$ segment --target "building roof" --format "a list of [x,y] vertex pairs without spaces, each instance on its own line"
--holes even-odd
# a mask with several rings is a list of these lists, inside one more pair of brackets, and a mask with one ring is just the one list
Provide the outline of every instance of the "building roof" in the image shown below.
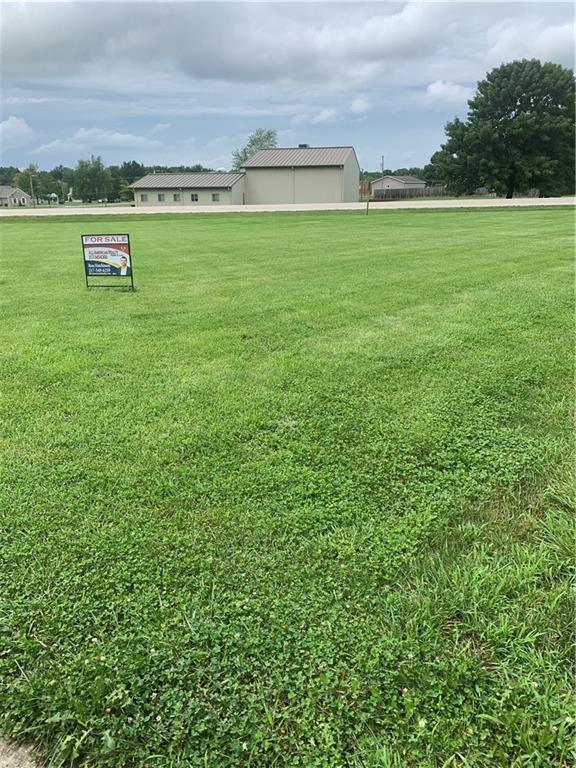
[[30,196],[18,187],[14,187],[10,185],[0,185],[0,198],[10,197],[12,195],[17,192],[21,195]]
[[304,166],[318,167],[323,166],[342,166],[351,154],[355,154],[353,147],[313,147],[260,149],[243,164],[243,168],[268,168]]
[[418,183],[425,184],[426,182],[422,179],[418,178],[414,176],[406,175],[396,175],[388,174],[372,181],[371,183],[377,182],[387,178],[393,179],[402,183]]
[[130,185],[133,189],[180,189],[191,188],[195,189],[208,188],[227,188],[232,186],[243,177],[243,173],[206,172],[202,173],[187,173],[183,174],[173,173],[165,173],[149,174]]

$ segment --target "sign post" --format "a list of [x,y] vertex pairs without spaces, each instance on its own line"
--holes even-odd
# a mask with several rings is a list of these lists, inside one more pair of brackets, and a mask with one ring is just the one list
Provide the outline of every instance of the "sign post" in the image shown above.
[[115,280],[102,284],[91,283],[88,279],[97,277],[106,278],[129,278],[131,291],[134,291],[134,277],[129,236],[128,234],[114,234],[92,235],[88,234],[81,237],[82,243],[86,288],[101,287],[105,288],[116,287],[127,287],[128,283],[124,280],[117,284]]

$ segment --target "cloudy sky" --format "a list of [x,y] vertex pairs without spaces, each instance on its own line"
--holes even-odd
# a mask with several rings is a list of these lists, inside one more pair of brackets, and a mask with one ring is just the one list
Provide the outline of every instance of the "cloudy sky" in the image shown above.
[[1,27],[2,111],[0,129],[2,164],[22,167],[33,162],[46,169],[98,153],[108,165],[132,159],[151,164],[203,164],[215,168],[229,168],[233,148],[241,146],[250,132],[259,127],[277,129],[280,145],[354,145],[362,168],[378,169],[382,153],[387,167],[423,165],[441,144],[445,122],[457,115],[464,116],[476,82],[491,68],[516,58],[535,57],[573,67],[574,12],[571,2],[468,2],[264,2],[90,2],[83,0],[64,2],[3,1]]

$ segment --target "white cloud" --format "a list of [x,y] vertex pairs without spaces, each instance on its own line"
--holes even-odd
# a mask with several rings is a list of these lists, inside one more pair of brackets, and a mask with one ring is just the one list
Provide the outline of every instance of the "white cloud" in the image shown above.
[[489,31],[488,37],[492,44],[486,54],[486,60],[490,65],[495,66],[508,61],[521,58],[538,58],[543,61],[553,61],[569,66],[573,66],[575,49],[574,42],[574,25],[570,23],[543,27],[536,19],[528,19],[523,23],[512,23],[508,20],[493,26]]
[[149,130],[150,134],[154,135],[165,132],[172,127],[170,123],[158,123]]
[[9,96],[4,99],[4,105],[19,105],[42,104],[59,101],[59,99],[52,99],[44,97],[11,96]]
[[37,154],[42,154],[74,150],[97,152],[102,149],[119,148],[146,148],[162,146],[162,142],[131,134],[126,134],[98,128],[82,128],[77,131],[69,139],[58,139],[42,145],[33,151]]
[[[141,88],[148,88],[152,78],[163,79],[169,89],[174,76],[183,75],[190,81],[241,83],[290,82],[346,85],[381,78],[405,78],[422,69],[421,62],[436,52],[449,49],[455,39],[466,37],[466,24],[451,25],[449,20],[462,14],[443,4],[411,2],[364,4],[263,3],[230,3],[223,20],[222,7],[212,3],[47,3],[7,4],[4,15],[3,66],[5,79],[58,77],[67,82],[95,78],[108,90],[119,88],[126,79],[115,75],[118,69]],[[86,46],[85,30],[90,28],[91,36],[102,41],[97,47]]]
[[[476,81],[501,62],[525,56],[572,65],[573,6],[566,2],[530,2],[526,0],[477,2],[424,0],[315,2],[169,2],[6,2],[2,10],[1,40],[3,104],[49,136],[29,144],[48,161],[56,161],[58,152],[70,161],[100,151],[108,162],[121,162],[133,147],[140,161],[173,164],[200,161],[214,166],[226,164],[222,157],[240,142],[235,139],[210,146],[212,137],[246,135],[259,126],[310,134],[303,139],[321,143],[355,143],[359,154],[378,157],[381,143],[394,147],[394,162],[401,166],[401,153],[416,143],[423,163],[442,139],[442,125],[457,112],[464,111]],[[21,166],[38,158],[26,148],[5,153],[7,162]],[[93,126],[65,139],[79,125]],[[99,44],[87,45],[86,29]],[[123,132],[111,130],[110,120]],[[285,143],[298,140],[287,135]]]
[[474,88],[462,85],[452,82],[446,82],[441,80],[437,80],[429,84],[426,89],[425,98],[426,103],[431,104],[440,104],[463,105],[474,95]]
[[281,146],[289,144],[294,141],[296,133],[295,129],[291,128],[279,130],[278,129],[277,134],[278,141]]
[[372,106],[371,102],[367,99],[363,97],[357,97],[353,99],[350,107],[350,111],[354,114],[363,114],[371,110]]
[[10,115],[7,119],[0,123],[0,149],[3,151],[15,149],[26,146],[32,142],[36,136],[35,132],[24,119],[15,117],[14,115]]
[[303,113],[295,115],[292,119],[292,122],[297,125],[304,124],[317,124],[330,123],[336,121],[339,117],[338,111],[333,108],[324,108],[314,113]]
[[[131,2],[6,3],[3,12],[3,76],[6,83],[52,79],[80,85],[100,84],[108,93],[125,87],[149,94],[151,86],[158,93],[170,92],[173,82],[183,79],[195,88],[208,83],[218,90],[222,84],[275,83],[319,84],[326,89],[387,83],[422,85],[422,78],[450,80],[456,71],[460,79],[471,79],[486,60],[500,59],[521,50],[529,54],[571,63],[573,25],[569,3],[528,3],[416,2],[273,3],[229,3],[224,10],[218,3]],[[86,46],[85,29],[102,42],[97,46]]]

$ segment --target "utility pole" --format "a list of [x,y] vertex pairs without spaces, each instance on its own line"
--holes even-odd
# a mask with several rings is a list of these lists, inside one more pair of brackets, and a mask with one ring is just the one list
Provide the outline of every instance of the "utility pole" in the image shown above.
[[29,176],[30,185],[32,201],[33,206],[37,205],[36,204],[36,201],[34,196],[33,175],[32,171],[30,171]]
[[[381,158],[381,187],[382,191],[384,189],[383,185],[384,169],[384,155],[382,155]],[[382,197],[383,199],[383,194]]]

